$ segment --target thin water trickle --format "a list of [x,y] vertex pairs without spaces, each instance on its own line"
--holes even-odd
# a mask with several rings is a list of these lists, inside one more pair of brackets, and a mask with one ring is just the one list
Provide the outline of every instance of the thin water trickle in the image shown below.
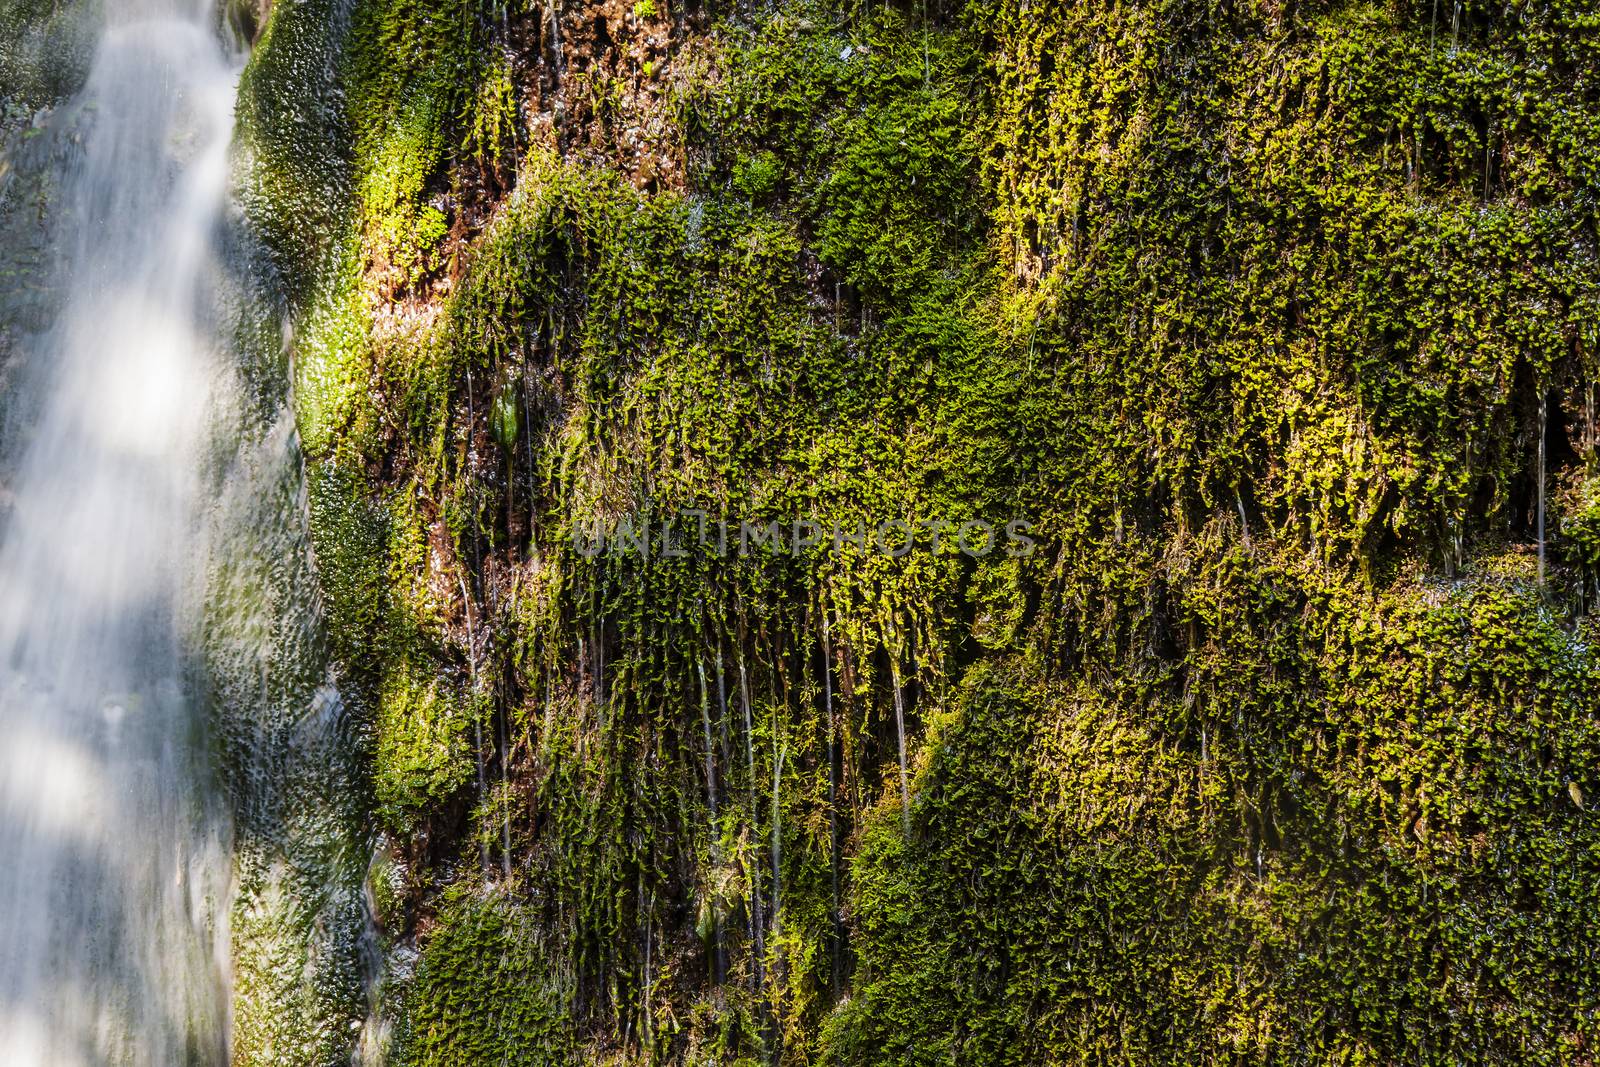
[[203,713],[191,685],[201,494],[199,453],[219,369],[205,310],[228,183],[228,149],[237,72],[200,5],[174,0],[118,0],[110,9],[87,85],[72,106],[82,146],[62,180],[60,249],[68,285],[63,310],[30,356],[36,394],[24,407],[36,413],[16,462],[13,506],[0,531],[0,965],[0,1062],[10,1067],[219,1067],[227,1062],[228,821],[209,768]]

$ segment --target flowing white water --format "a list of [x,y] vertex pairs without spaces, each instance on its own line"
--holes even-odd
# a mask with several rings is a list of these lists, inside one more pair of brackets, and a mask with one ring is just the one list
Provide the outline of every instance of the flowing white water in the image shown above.
[[225,204],[235,71],[201,9],[183,0],[110,0],[104,34],[78,108],[82,149],[62,186],[64,230],[58,237],[69,281],[65,308],[33,356],[36,415],[14,475],[12,508],[0,528],[0,1063],[8,1067],[219,1067],[227,1062],[227,819],[209,772],[201,703],[190,686],[200,511],[199,453],[219,364],[205,325],[216,232]]

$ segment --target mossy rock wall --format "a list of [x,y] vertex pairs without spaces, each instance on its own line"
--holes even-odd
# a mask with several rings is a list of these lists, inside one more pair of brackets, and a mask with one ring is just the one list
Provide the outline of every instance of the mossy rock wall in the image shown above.
[[1594,1056],[1600,993],[1589,920],[1600,900],[1594,541],[1600,145],[1600,11],[1588,0],[1533,5],[1082,3],[688,6],[507,0],[279,0],[261,31],[241,99],[242,189],[292,310],[291,374],[327,628],[361,738],[381,856],[368,880],[387,960],[382,1005],[389,1062],[1569,1064]]

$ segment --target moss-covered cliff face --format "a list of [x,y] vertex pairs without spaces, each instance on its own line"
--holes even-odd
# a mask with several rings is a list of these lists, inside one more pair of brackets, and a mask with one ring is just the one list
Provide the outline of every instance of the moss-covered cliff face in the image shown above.
[[1589,1063],[1600,1038],[1600,966],[1590,928],[1600,900],[1600,661],[1593,650],[1600,511],[1594,384],[1600,358],[1600,9],[1590,0],[1518,5],[946,2],[705,7],[613,0],[278,0],[261,27],[241,100],[242,196],[290,301],[292,372],[318,574],[342,686],[359,718],[377,845],[367,884],[387,958],[376,1037],[392,1063]]

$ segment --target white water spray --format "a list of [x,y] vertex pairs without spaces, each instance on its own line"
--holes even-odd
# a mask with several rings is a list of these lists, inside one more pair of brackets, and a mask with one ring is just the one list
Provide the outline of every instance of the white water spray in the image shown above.
[[62,185],[66,302],[58,320],[33,353],[35,417],[15,472],[13,508],[0,526],[0,965],[0,1064],[19,1067],[221,1067],[228,1059],[226,817],[210,779],[201,705],[190,682],[200,524],[199,455],[218,368],[205,313],[217,229],[226,197],[235,73],[203,12],[182,0],[114,0],[86,88],[76,104],[83,148]]

